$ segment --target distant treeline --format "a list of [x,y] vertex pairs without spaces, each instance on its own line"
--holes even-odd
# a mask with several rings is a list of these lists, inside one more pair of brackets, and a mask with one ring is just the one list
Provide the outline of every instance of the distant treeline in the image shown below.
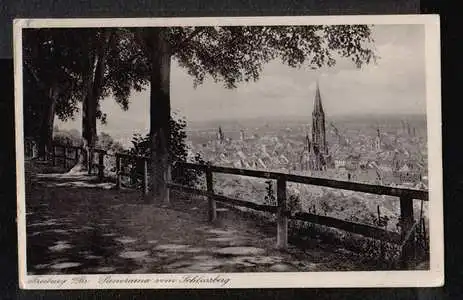
[[[82,146],[84,142],[81,134],[78,130],[74,129],[67,130],[58,128],[59,127],[55,126],[53,132],[53,141],[58,144],[65,145]],[[122,144],[114,140],[108,133],[102,132],[97,136],[96,143],[96,148],[103,149],[107,151],[120,152],[124,152],[125,150]]]

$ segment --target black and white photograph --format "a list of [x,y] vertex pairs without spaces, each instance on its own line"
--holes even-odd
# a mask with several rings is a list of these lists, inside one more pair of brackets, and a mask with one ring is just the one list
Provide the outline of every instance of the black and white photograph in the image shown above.
[[443,240],[440,90],[439,20],[437,16],[403,16],[123,19],[42,19],[14,21],[16,134],[18,202],[19,270],[21,287],[37,289],[116,288],[174,288],[434,286],[443,284]]

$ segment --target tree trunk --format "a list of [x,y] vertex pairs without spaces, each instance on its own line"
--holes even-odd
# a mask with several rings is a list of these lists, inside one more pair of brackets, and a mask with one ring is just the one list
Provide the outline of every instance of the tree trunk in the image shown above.
[[93,149],[95,145],[96,141],[96,117],[97,105],[96,100],[93,96],[93,71],[91,72],[92,76],[88,76],[87,80],[89,86],[86,94],[82,102],[82,133],[83,143],[79,159],[77,163],[68,173],[76,173],[87,172],[89,175],[91,172],[91,165],[93,161]]
[[89,175],[91,173],[94,156],[94,149],[96,142],[97,133],[96,128],[96,117],[97,105],[95,97],[93,95],[93,90],[87,94],[87,95],[84,101],[84,107],[82,120],[83,124],[83,138],[84,142],[83,149],[84,153],[83,157],[85,160],[84,162]]
[[109,42],[110,31],[106,30],[104,37],[97,50],[97,55],[90,61],[92,62],[89,66],[89,72],[87,78],[87,92],[83,101],[82,110],[82,131],[83,143],[82,152],[79,157],[79,161],[73,169],[71,169],[71,172],[82,171],[87,171],[89,175],[91,174],[94,158],[94,153],[97,137],[97,129],[96,125],[98,104],[104,79],[104,70]]
[[171,57],[168,41],[165,36],[165,30],[161,28],[150,28],[147,37],[147,44],[151,54],[150,118],[151,156],[151,185],[153,196],[153,200],[163,201],[167,195],[167,190],[166,181],[168,177],[168,145],[170,137],[170,128],[169,123],[171,110],[170,105],[170,79]]
[[50,88],[47,96],[48,103],[45,109],[42,121],[41,128],[40,138],[39,153],[40,158],[46,158],[47,154],[51,151],[52,147],[53,139],[53,130],[54,124],[55,112],[57,97],[57,92],[55,88]]

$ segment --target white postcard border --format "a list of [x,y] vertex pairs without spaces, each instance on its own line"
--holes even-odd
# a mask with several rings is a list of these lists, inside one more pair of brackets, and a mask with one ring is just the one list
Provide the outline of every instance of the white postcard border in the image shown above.
[[[20,287],[24,289],[129,289],[232,288],[306,288],[315,287],[319,288],[338,287],[427,287],[442,286],[444,282],[444,265],[442,160],[441,121],[440,35],[439,15],[368,15],[366,16],[320,16],[288,17],[231,17],[209,18],[118,18],[92,19],[14,19],[15,120],[16,142],[17,206],[19,277]],[[265,273],[160,274],[127,274],[75,275],[27,275],[26,242],[25,192],[22,85],[22,28],[84,27],[202,26],[263,25],[313,25],[316,24],[334,25],[339,24],[425,24],[427,115],[428,145],[430,240],[430,270],[424,271],[315,272]]]

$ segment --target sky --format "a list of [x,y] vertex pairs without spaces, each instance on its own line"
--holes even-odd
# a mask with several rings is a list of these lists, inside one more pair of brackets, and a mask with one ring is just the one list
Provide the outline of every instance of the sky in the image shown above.
[[[424,25],[375,25],[372,30],[376,51],[380,58],[377,62],[358,69],[348,60],[338,60],[335,67],[312,70],[308,68],[291,68],[278,61],[273,61],[265,66],[259,81],[243,84],[232,90],[225,89],[222,84],[207,80],[197,88],[193,88],[193,79],[174,60],[171,71],[171,109],[191,122],[197,121],[226,119],[304,116],[310,117],[312,112],[316,81],[318,80],[325,113],[327,117],[331,116],[373,114],[424,114],[426,110]],[[115,136],[127,135],[131,136],[133,132],[147,133],[149,128],[149,88],[142,92],[133,94],[130,99],[130,107],[128,111],[124,111],[110,98],[102,100],[102,110],[108,114],[107,125],[98,125],[99,132],[103,131]],[[73,121],[63,122],[57,120],[56,124],[63,129],[76,129],[80,131],[81,119],[80,113]]]

